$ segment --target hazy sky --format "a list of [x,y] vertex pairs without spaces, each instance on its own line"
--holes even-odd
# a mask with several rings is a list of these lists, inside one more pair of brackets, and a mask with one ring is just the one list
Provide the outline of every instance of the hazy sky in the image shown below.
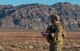
[[69,2],[73,4],[76,4],[80,5],[80,0],[0,0],[0,5],[3,5],[8,4],[6,5],[10,4],[15,6],[18,5],[24,4],[37,3],[49,5],[52,5],[58,2]]

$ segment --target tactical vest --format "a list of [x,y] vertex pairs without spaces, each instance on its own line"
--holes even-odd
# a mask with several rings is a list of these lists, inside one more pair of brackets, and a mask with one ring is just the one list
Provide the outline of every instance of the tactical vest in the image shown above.
[[[48,29],[49,30],[50,30],[49,34],[47,38],[47,40],[49,43],[52,39],[54,43],[55,42],[60,41],[62,40],[60,39],[62,35],[62,34],[59,35],[55,33],[58,32],[59,32],[58,27],[62,26],[61,25],[57,25],[57,26],[50,25]],[[54,33],[54,37],[51,36],[51,33]]]
[[51,25],[49,28],[50,32],[52,33],[57,32],[57,30],[56,26]]
[[58,31],[56,27],[52,25],[50,25],[48,29],[49,31],[50,29],[49,35],[48,35],[51,39],[52,37],[52,35],[50,34],[57,32]]

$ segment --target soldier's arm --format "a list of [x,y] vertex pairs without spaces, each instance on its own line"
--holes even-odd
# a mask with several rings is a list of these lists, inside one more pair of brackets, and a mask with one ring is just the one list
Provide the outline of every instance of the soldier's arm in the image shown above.
[[46,32],[47,33],[51,32],[50,31],[50,26],[48,26]]
[[58,33],[61,33],[64,39],[65,36],[66,38],[66,33],[63,27],[62,26],[58,26]]
[[66,33],[65,29],[63,29],[62,36],[65,37],[66,37]]
[[49,29],[49,25],[46,30],[47,31],[41,32],[41,33],[43,37],[47,37],[49,34],[50,30]]

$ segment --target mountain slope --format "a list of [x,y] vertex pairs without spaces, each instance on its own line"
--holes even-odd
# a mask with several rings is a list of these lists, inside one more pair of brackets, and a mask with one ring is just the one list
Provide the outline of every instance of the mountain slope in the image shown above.
[[60,20],[62,24],[63,24],[67,31],[80,31],[80,20],[79,22],[80,18],[80,6],[76,5],[73,5],[67,2],[63,3],[60,2],[53,5],[49,5],[51,6],[48,5],[45,5],[36,3],[34,4],[29,4],[16,6],[8,5],[0,5],[0,29],[6,29],[6,28],[10,29],[8,28],[12,29],[16,29],[20,28],[18,29],[22,28],[20,29],[31,30],[41,30],[46,29],[46,27],[50,24],[49,20],[50,22],[50,15],[54,13],[56,13],[60,16],[61,20]]

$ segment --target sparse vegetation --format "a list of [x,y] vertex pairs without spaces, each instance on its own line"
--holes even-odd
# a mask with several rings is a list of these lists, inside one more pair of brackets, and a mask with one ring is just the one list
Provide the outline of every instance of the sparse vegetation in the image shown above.
[[[1,47],[0,45],[0,51],[5,51],[3,50],[8,51],[27,51],[25,50],[32,51],[41,51],[39,50],[46,51],[44,50],[48,51],[49,47],[49,43],[46,42],[48,41],[44,40],[46,39],[42,37],[40,33],[41,32],[37,32],[33,31],[35,32],[31,31],[33,32],[29,31],[31,32],[0,32],[0,43]],[[80,34],[77,32],[73,33],[75,32],[71,33],[68,33],[66,39],[65,37],[63,49],[65,51],[69,50],[67,51],[79,51],[80,49],[80,39],[79,41],[80,37]],[[76,36],[75,37],[75,35],[76,35]]]

